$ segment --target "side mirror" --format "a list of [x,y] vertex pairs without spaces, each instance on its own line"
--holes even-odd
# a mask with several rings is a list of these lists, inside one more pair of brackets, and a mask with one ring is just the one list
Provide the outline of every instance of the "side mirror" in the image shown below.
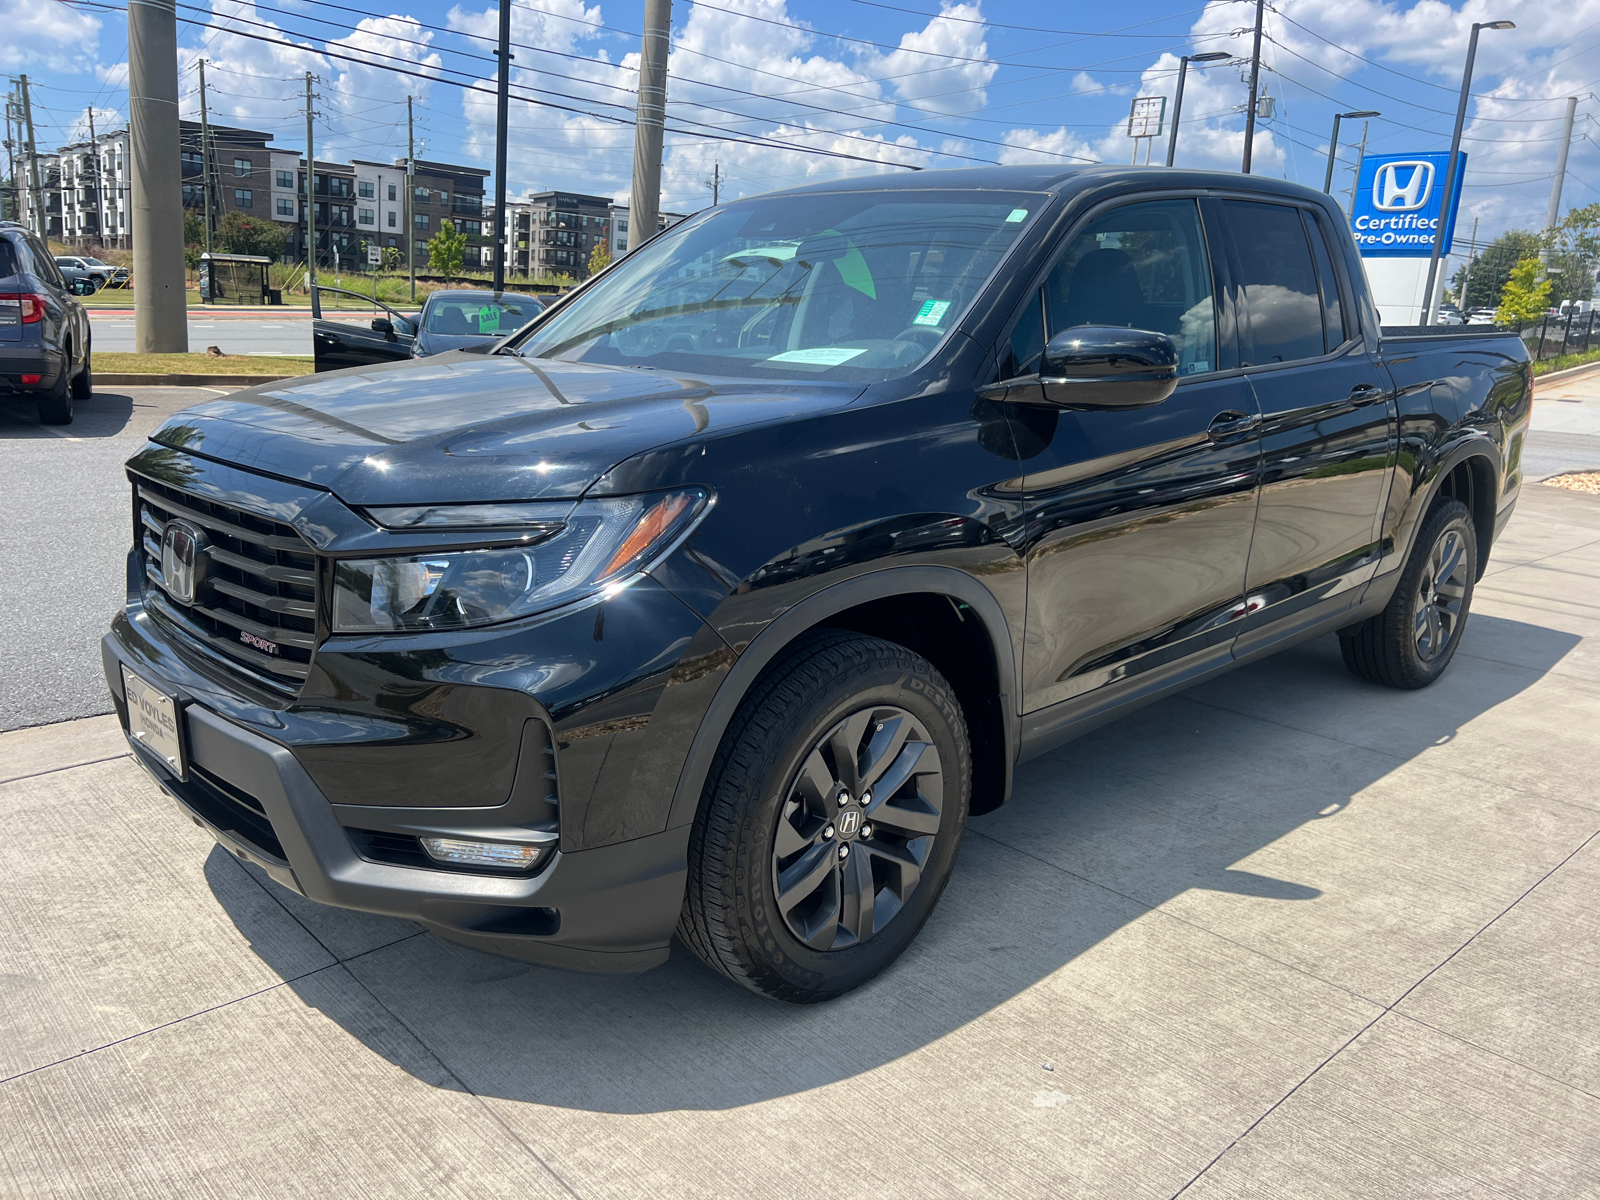
[[1117,327],[1077,326],[1058,333],[1044,349],[1039,372],[1044,402],[1063,408],[1092,410],[1140,408],[1160,403],[1170,396],[1177,385],[1179,356],[1171,337],[1162,333]]
[[375,332],[379,332],[390,338],[395,336],[394,326],[390,319],[386,318],[376,318],[371,321],[370,328]]
[[81,278],[73,281],[72,286],[72,290],[73,294],[83,296],[92,295],[98,290],[91,279]]

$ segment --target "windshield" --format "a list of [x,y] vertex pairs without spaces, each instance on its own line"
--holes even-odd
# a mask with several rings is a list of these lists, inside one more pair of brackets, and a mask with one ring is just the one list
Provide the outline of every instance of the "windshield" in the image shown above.
[[790,378],[803,374],[866,383],[888,378],[915,367],[954,327],[1047,196],[987,191],[872,191],[781,196],[729,205],[667,231],[561,307],[517,348],[525,356],[755,378]]
[[424,322],[424,332],[442,335],[501,337],[523,326],[543,309],[535,300],[504,296],[497,302],[486,292],[481,298],[469,296],[435,299],[428,304]]

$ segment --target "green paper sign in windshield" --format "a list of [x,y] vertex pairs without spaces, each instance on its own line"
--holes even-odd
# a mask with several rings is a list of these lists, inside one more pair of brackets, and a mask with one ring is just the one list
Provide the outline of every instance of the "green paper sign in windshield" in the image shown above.
[[493,333],[498,331],[501,318],[501,310],[493,305],[483,305],[478,312],[479,333]]

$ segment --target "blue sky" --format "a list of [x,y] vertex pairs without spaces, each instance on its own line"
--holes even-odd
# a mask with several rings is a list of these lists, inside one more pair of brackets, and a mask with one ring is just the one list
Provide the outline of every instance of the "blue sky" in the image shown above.
[[[714,163],[726,178],[724,199],[834,175],[884,171],[886,163],[957,166],[986,161],[1128,161],[1133,149],[1123,127],[1134,96],[1173,94],[1178,54],[1218,50],[1247,58],[1255,5],[1247,0],[1058,5],[992,0],[940,6],[938,0],[676,0],[663,206],[687,212],[707,204]],[[1595,85],[1600,75],[1600,0],[1382,3],[1378,0],[1280,0],[1267,6],[1264,84],[1277,112],[1257,133],[1256,171],[1320,186],[1333,113],[1374,108],[1369,150],[1401,152],[1447,149],[1470,22],[1510,18],[1518,30],[1483,34],[1465,144],[1470,156],[1460,236],[1481,219],[1480,241],[1505,228],[1542,225],[1567,95],[1583,97],[1562,208],[1600,201]],[[491,90],[495,0],[362,4],[357,0],[182,0],[179,63],[185,116],[198,112],[195,60],[206,58],[211,119],[269,131],[283,148],[303,147],[303,72],[316,73],[318,156],[403,157],[406,94],[415,95],[420,156],[492,166],[494,106]],[[632,149],[631,116],[643,0],[516,0],[514,85],[511,190],[560,188],[626,196]],[[126,112],[126,18],[112,6],[29,0],[10,15],[11,35],[0,53],[6,72],[31,75],[39,144],[52,147],[81,132],[89,105],[103,129]],[[1178,164],[1238,169],[1246,92],[1240,65],[1223,62],[1189,73]],[[1336,193],[1350,185],[1348,150],[1335,177]],[[1342,143],[1359,137],[1360,122],[1346,122]]]

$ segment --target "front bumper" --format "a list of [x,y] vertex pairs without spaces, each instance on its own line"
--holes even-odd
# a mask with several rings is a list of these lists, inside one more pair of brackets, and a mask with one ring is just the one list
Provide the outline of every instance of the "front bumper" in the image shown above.
[[[186,815],[233,854],[262,868],[277,882],[316,902],[413,920],[446,939],[495,954],[580,971],[608,973],[640,972],[665,961],[683,897],[688,826],[581,850],[558,850],[533,877],[484,875],[372,861],[358,853],[349,828],[338,819],[351,807],[332,803],[289,749],[208,706],[201,681],[150,669],[161,657],[146,620],[120,615],[101,646],[107,679],[125,734],[129,723],[121,669],[125,665],[177,697],[189,769],[183,780],[132,738],[133,755]],[[432,810],[414,814],[434,832],[472,838],[476,819],[472,812]]]

